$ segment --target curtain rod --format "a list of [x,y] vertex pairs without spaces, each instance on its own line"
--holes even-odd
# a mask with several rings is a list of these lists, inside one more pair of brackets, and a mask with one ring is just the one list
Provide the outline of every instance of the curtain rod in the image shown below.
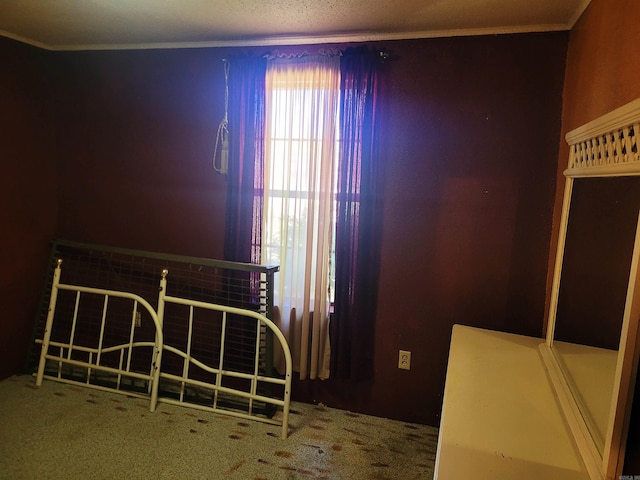
[[[307,50],[300,52],[289,53],[279,51],[267,52],[260,57],[267,60],[272,60],[276,58],[301,58],[307,56],[319,55],[322,56],[343,56],[347,51],[365,50],[365,45],[360,47],[349,47],[345,49],[323,49],[316,52],[310,52]],[[391,55],[388,51],[380,49],[375,49],[376,54],[380,59],[383,62],[389,59]],[[228,58],[223,58],[222,61],[227,63],[231,60]]]

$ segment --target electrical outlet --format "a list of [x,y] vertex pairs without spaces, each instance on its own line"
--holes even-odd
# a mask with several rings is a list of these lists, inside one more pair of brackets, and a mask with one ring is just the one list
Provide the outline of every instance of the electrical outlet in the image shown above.
[[136,311],[135,318],[135,327],[141,327],[141,313],[140,311]]
[[411,352],[409,351],[400,350],[399,353],[398,368],[401,369],[410,370],[411,362]]

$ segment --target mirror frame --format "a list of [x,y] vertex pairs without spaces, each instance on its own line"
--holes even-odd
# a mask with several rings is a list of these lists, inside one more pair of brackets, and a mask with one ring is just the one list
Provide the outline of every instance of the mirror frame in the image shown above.
[[619,176],[640,176],[640,98],[570,132],[565,136],[570,148],[568,168],[564,171],[565,179],[565,188],[550,302],[546,343],[540,344],[540,352],[565,418],[577,445],[591,479],[600,480],[619,479],[622,473],[631,406],[633,398],[640,346],[638,327],[640,316],[640,217],[637,224],[621,334],[607,428],[601,454],[580,409],[579,403],[574,396],[561,364],[552,348],[553,344],[560,282],[574,179]]

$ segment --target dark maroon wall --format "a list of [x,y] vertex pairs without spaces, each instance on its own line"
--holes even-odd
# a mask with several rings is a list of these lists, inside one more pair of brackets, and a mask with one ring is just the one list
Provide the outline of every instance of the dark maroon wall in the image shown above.
[[47,52],[0,37],[0,57],[2,61],[2,73],[0,77],[0,157],[2,164],[0,199],[0,302],[3,308],[0,317],[0,380],[20,370],[24,361],[36,312],[37,301],[41,293],[48,251],[48,243],[53,236],[57,219],[55,125],[53,118],[51,77],[48,69]]
[[[386,90],[378,140],[385,171],[381,273],[376,329],[375,376],[373,382],[306,382],[295,386],[293,397],[367,413],[437,425],[440,410],[451,328],[454,322],[533,335],[541,335],[561,110],[561,97],[567,37],[565,33],[539,34],[380,42],[393,56],[386,64]],[[73,240],[191,255],[222,257],[226,180],[213,172],[210,165],[216,127],[223,114],[222,58],[248,49],[196,49],[105,52],[50,52],[60,86],[55,95],[59,101],[60,211],[56,235]],[[411,372],[397,370],[398,349],[413,351]]]
[[[386,44],[394,57],[388,68],[390,90],[386,99],[388,114],[379,138],[383,152],[386,172],[382,260],[376,331],[375,378],[370,385],[331,381],[312,386],[296,385],[298,395],[346,408],[436,425],[439,417],[452,324],[459,323],[540,337],[544,315],[545,289],[560,123],[562,90],[567,36],[563,33],[390,42]],[[408,372],[397,369],[398,349],[412,351],[412,369]]]
[[64,86],[61,93],[65,101],[66,135],[61,175],[59,237],[86,242],[189,255],[221,258],[224,233],[225,178],[215,173],[211,165],[216,128],[223,115],[223,89],[222,51],[207,49],[194,50],[159,50],[104,52],[56,53],[56,63]]

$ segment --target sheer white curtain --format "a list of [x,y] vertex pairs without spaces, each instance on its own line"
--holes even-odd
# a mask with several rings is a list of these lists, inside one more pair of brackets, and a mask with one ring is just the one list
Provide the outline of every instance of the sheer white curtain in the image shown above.
[[265,105],[266,109],[262,264],[280,264],[280,271],[275,277],[275,304],[281,317],[281,328],[292,350],[295,370],[299,371],[301,378],[328,378],[330,361],[329,330],[331,252],[333,251],[337,150],[337,133],[340,84],[340,57],[323,55],[272,59],[267,64]]

